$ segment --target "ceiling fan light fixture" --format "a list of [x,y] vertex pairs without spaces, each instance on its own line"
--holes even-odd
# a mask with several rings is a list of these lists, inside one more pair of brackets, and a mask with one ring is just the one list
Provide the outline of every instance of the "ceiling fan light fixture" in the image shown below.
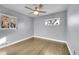
[[32,14],[38,16],[39,16],[43,13],[46,13],[46,11],[43,11],[41,10],[43,6],[42,4],[37,4],[39,5],[36,5],[33,9],[27,6],[24,7],[26,8],[32,11],[33,12],[29,12],[28,14]]
[[37,8],[38,11],[41,9]]
[[38,15],[40,13],[38,11],[34,11],[34,15]]

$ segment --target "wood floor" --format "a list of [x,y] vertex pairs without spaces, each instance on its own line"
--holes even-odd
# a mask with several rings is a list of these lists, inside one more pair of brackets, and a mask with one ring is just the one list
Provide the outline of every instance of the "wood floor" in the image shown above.
[[37,38],[30,38],[30,39],[23,41],[13,45],[0,49],[0,52],[6,52],[8,56],[9,55],[69,55],[70,54],[67,47],[65,43],[61,43],[53,41],[43,39]]

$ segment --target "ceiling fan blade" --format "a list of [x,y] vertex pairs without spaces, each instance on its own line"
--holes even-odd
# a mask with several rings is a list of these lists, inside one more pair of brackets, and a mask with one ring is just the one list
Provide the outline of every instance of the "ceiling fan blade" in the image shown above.
[[35,11],[36,10],[39,8],[35,7]]
[[43,5],[41,4],[39,4],[39,9],[43,7]]
[[41,13],[46,13],[46,11],[37,11]]
[[32,14],[34,12],[30,12],[27,14]]
[[29,9],[33,11],[35,11],[33,9],[26,6],[24,7],[28,9]]

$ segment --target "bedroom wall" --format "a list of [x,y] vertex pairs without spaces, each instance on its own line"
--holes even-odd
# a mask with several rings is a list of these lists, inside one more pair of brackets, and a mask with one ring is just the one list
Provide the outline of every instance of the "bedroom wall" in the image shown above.
[[[16,12],[12,10],[10,10],[0,5],[0,10],[3,10],[1,11],[0,12],[1,13],[3,13],[9,15],[18,17],[17,18],[17,23],[18,21],[17,25],[17,29],[15,30],[1,30],[0,28],[0,39],[6,37],[7,43],[11,43],[17,41],[21,39],[26,38],[30,36],[34,36],[32,35],[37,36],[43,37],[50,38],[54,39],[59,40],[67,41],[72,52],[74,55],[74,51],[75,49],[75,54],[79,54],[79,45],[78,47],[79,43],[79,35],[78,37],[79,33],[79,7],[78,9],[79,5],[71,5],[69,6],[67,11],[63,11],[59,12],[49,15],[38,17],[33,19],[23,14]],[[60,17],[61,19],[61,24],[58,26],[45,26],[44,21],[45,23],[46,18],[47,19],[55,18],[56,17]]]
[[75,5],[71,5],[69,6],[67,16],[68,14],[68,18],[67,23],[68,21],[67,28],[68,26],[67,35],[67,40],[70,48],[73,54],[74,54],[74,50],[75,50],[75,54],[79,54],[79,45],[78,47],[79,43],[79,7],[78,9],[79,5],[77,4]]
[[3,10],[1,11],[0,12],[1,13],[2,13],[13,16],[17,17],[17,29],[15,30],[1,30],[0,28],[0,39],[4,37],[6,37],[7,43],[11,43],[22,39],[25,38],[26,38],[33,35],[33,22],[32,18],[29,17],[23,14],[21,14],[17,12],[10,10],[2,6],[0,6],[0,10]]
[[[49,15],[38,17],[34,19],[34,36],[38,36],[42,37],[51,38],[53,39],[66,41],[66,31],[67,27],[65,26],[67,25],[66,21],[67,23],[66,18],[67,18],[66,11],[63,11],[59,12]],[[56,17],[60,17],[61,19],[61,24],[58,26],[45,26],[45,20],[48,19],[55,18]]]

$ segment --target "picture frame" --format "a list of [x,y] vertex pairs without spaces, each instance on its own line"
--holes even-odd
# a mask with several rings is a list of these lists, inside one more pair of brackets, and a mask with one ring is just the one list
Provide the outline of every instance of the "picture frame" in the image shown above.
[[15,16],[12,16],[0,13],[0,29],[16,29],[17,25],[16,27],[17,19]]

